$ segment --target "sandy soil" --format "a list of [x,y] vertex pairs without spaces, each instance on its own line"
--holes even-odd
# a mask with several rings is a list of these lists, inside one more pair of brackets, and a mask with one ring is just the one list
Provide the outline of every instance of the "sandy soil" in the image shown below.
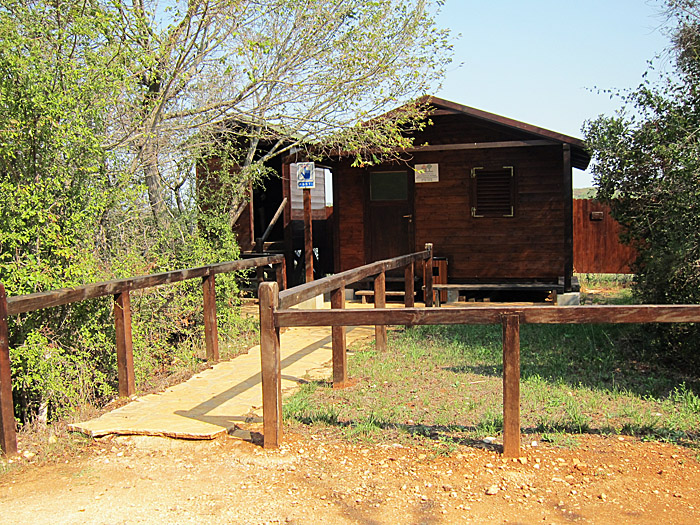
[[113,437],[96,440],[78,455],[54,464],[31,464],[25,459],[15,459],[26,464],[0,478],[0,522],[7,523],[387,523],[651,523],[700,524],[700,466],[695,451],[669,444],[639,442],[628,437],[576,436],[579,446],[564,449],[545,443],[524,446],[522,459],[504,460],[492,447],[459,447],[448,456],[434,456],[429,450],[394,444],[371,445],[342,442],[335,437],[314,431],[311,435],[287,434],[282,449],[266,452],[260,446],[228,436],[214,441],[191,442],[149,437]]

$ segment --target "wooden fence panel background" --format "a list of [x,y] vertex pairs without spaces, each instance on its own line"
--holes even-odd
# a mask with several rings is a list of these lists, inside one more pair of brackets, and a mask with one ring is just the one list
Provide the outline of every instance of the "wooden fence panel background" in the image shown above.
[[622,244],[619,239],[621,227],[619,223],[612,218],[608,206],[590,199],[573,199],[574,252],[574,271],[578,273],[631,273],[630,266],[636,257],[636,251],[629,246]]

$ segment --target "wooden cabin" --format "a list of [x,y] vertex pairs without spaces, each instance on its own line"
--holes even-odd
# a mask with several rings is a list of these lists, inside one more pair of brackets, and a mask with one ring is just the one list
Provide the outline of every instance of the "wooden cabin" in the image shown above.
[[572,168],[585,169],[591,159],[581,140],[521,122],[431,96],[432,124],[415,137],[414,144],[422,146],[406,151],[403,161],[365,167],[352,167],[349,157],[327,159],[333,174],[333,242],[335,271],[341,271],[375,261],[423,249],[425,243],[433,243],[435,257],[446,259],[448,279],[450,283],[561,283],[564,291],[570,291],[573,269]]

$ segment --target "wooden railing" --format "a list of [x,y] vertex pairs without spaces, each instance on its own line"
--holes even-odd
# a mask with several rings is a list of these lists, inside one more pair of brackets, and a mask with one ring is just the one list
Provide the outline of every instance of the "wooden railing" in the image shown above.
[[[386,309],[382,301],[378,301],[375,309],[346,309],[333,302],[330,310],[313,310],[289,309],[293,298],[311,296],[303,292],[305,285],[278,293],[276,283],[262,283],[259,291],[261,318],[261,352],[263,380],[264,447],[278,447],[281,437],[281,410],[279,332],[280,327],[307,326],[331,326],[333,330],[333,371],[334,386],[346,384],[347,376],[336,377],[338,362],[345,371],[345,355],[338,355],[335,346],[336,330],[344,330],[348,326],[373,325],[384,328],[382,333],[377,332],[377,349],[383,349],[386,343],[385,325],[503,324],[503,453],[505,457],[519,457],[520,451],[520,323],[556,324],[607,323],[675,323],[700,322],[700,305],[578,306],[529,306],[511,307],[503,306],[463,307],[434,309],[409,307],[401,309]],[[364,273],[363,267],[352,271]]]
[[[375,311],[384,310],[386,305],[385,292],[386,272],[403,268],[405,285],[404,307],[411,310],[414,305],[414,267],[416,263],[422,264],[425,301],[432,306],[432,244],[426,244],[424,251],[380,261],[333,275],[280,292],[276,283],[261,283],[259,291],[262,387],[263,393],[264,447],[277,447],[281,439],[281,383],[279,313],[284,312],[314,312],[318,313],[345,312],[345,286],[373,276]],[[346,324],[323,321],[319,326],[332,326],[333,388],[345,388],[348,384],[346,350]],[[330,292],[331,310],[320,311],[290,309],[303,301]],[[387,342],[386,323],[371,322],[366,324],[375,325],[376,348],[384,351]],[[326,315],[324,319],[331,320],[331,316]],[[285,326],[300,326],[292,323]]]
[[205,339],[207,361],[214,362],[219,361],[218,334],[216,308],[215,275],[271,265],[275,271],[276,279],[275,286],[279,289],[286,289],[286,272],[284,255],[275,255],[227,262],[200,267],[122,279],[7,298],[4,287],[0,282],[0,445],[4,454],[13,454],[17,452],[16,433],[12,392],[7,318],[9,316],[111,295],[114,299],[114,306],[119,396],[127,397],[135,394],[135,386],[131,326],[130,292],[196,278],[202,278]]

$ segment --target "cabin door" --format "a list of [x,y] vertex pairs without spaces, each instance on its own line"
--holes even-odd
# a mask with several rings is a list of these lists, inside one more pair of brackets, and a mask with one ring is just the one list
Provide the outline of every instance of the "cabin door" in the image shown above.
[[413,252],[413,186],[411,178],[407,171],[378,171],[369,173],[368,187],[369,191],[368,222],[365,229],[367,236],[368,262],[391,258]]

